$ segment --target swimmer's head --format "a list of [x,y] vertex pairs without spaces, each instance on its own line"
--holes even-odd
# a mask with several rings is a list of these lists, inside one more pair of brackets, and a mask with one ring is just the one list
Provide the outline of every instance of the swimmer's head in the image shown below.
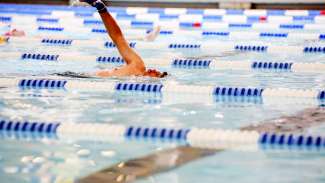
[[167,76],[169,74],[166,72],[161,72],[154,69],[149,69],[145,72],[144,76],[155,77],[159,78],[163,78]]

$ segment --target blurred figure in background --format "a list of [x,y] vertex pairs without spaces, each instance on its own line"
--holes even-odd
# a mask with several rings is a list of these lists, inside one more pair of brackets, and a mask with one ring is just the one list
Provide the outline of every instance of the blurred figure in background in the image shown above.
[[[151,42],[155,40],[158,36],[160,32],[161,29],[159,25],[152,30],[153,31],[148,32],[145,36],[139,35],[132,36],[128,36],[125,38],[131,41],[144,41]],[[26,36],[26,35],[25,31],[16,29],[13,29],[0,36],[0,44],[1,44],[5,43],[9,41],[9,37],[22,37]],[[61,37],[56,37],[59,38]],[[54,35],[53,37],[55,37]]]
[[4,34],[4,36],[11,37],[9,36],[18,37],[22,37],[26,35],[24,31],[22,30],[13,29],[9,31]]
[[4,44],[8,42],[11,36],[12,37],[24,37],[26,35],[24,31],[15,29],[13,29],[0,36],[0,44]]

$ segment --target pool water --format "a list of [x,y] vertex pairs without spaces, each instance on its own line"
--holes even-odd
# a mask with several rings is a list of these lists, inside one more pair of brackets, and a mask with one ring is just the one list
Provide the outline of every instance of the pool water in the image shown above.
[[[0,83],[0,119],[71,123],[106,123],[139,126],[155,126],[177,128],[212,128],[235,129],[286,115],[293,115],[302,109],[320,106],[322,102],[315,99],[303,98],[290,99],[285,97],[262,99],[209,98],[194,94],[177,94],[173,95],[147,94],[128,92],[97,91],[90,88],[79,90],[52,89],[46,90],[29,90],[4,86]],[[121,140],[94,141],[90,139],[42,139],[32,135],[16,136],[0,132],[0,176],[2,182],[61,182],[77,179],[122,161],[143,156],[166,149],[176,147],[179,143],[127,139]],[[205,158],[200,159],[165,173],[153,175],[136,182],[171,182],[176,183],[199,182],[265,182],[325,182],[324,151],[295,151],[270,149],[272,150],[244,151],[226,150]],[[234,70],[186,69],[167,67],[158,67],[161,71],[166,71],[171,75],[163,79],[138,78],[134,77],[122,78],[108,78],[84,79],[64,78],[65,80],[96,81],[104,84],[114,81],[128,81],[160,83],[173,83],[191,85],[211,85],[268,88],[312,89],[323,90],[325,86],[325,73],[297,73],[288,71]],[[244,60],[285,61],[315,63],[325,63],[325,54],[299,54],[285,51],[281,54],[242,52],[225,52],[218,50],[173,50],[141,49],[137,50],[144,59],[158,58],[212,56],[216,61],[221,60],[232,62],[240,62]],[[67,71],[92,73],[101,68],[113,68],[113,65],[105,65],[94,62],[49,62],[25,61],[18,59],[2,58],[0,65],[0,78],[62,78],[52,74]],[[27,42],[23,44],[7,44],[0,47],[1,53],[16,52],[25,52],[54,54],[73,53],[77,55],[98,55],[119,56],[115,49],[100,49],[91,45],[87,47],[77,46],[47,46],[32,42]],[[223,38],[178,37],[161,35],[154,43],[160,44],[168,42],[205,43],[210,42],[222,44],[226,42],[247,43],[262,43],[278,45],[325,45],[323,41],[295,41],[271,39],[247,40],[230,40]],[[58,33],[74,39],[106,39],[102,34]],[[308,134],[325,135],[324,125],[304,130]],[[28,35],[38,35],[39,31],[26,30]],[[49,37],[57,35],[49,31],[45,33]]]

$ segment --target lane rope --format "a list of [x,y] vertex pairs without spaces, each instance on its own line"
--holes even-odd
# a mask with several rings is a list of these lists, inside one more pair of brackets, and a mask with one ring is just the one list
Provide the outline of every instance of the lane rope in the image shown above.
[[35,78],[31,79],[0,78],[1,84],[8,87],[18,87],[22,89],[60,89],[75,90],[93,88],[91,90],[113,92],[134,92],[158,94],[193,94],[207,96],[225,96],[249,98],[254,97],[261,98],[276,97],[291,97],[304,99],[305,98],[309,98],[323,101],[325,98],[325,90],[311,89],[300,89],[278,88],[266,88],[244,87],[218,86],[206,85],[207,86],[185,85],[176,84],[172,82],[156,83],[119,82],[106,82],[92,81],[70,80],[46,79],[39,79]]
[[185,142],[194,147],[215,148],[220,148],[220,146],[230,148],[250,146],[254,146],[257,147],[266,145],[277,146],[280,148],[286,147],[293,148],[302,148],[322,150],[325,148],[325,138],[321,136],[316,136],[300,134],[274,133],[251,131],[230,130],[220,129],[187,128],[170,128],[156,127],[134,126],[130,126],[111,124],[77,123],[60,123],[20,121],[0,120],[0,132],[9,134],[12,133],[23,133],[36,134],[40,137],[44,138],[55,137],[68,140],[72,138],[77,138],[85,139],[85,137],[93,141],[107,139],[131,138],[138,139],[156,139],[174,142]]

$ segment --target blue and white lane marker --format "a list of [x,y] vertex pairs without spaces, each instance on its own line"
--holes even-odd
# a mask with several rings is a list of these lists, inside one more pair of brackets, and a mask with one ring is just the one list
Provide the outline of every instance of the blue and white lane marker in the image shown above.
[[[156,8],[134,7],[109,7],[109,11],[113,12],[128,13],[132,14],[145,13],[149,13],[172,14],[216,14],[220,15],[227,14],[236,15],[240,14],[251,15],[276,15],[280,16],[284,15],[291,16],[297,15],[304,16],[313,16],[317,15],[324,14],[324,10],[270,10],[260,9],[256,10],[254,9],[250,10],[232,9],[203,9],[181,8]],[[74,7],[66,6],[32,5],[7,4],[6,4],[1,4],[0,6],[1,10],[14,10],[12,11],[27,10],[42,11],[61,12],[63,13],[68,12],[95,12],[93,8],[87,7],[82,7],[78,6]]]
[[325,150],[325,138],[321,136],[304,135],[300,134],[260,133],[256,131],[227,130],[221,129],[177,128],[150,127],[140,126],[131,126],[108,124],[80,123],[52,123],[38,122],[20,121],[0,120],[0,132],[5,133],[11,132],[22,133],[41,134],[45,137],[55,136],[63,140],[69,140],[72,138],[77,138],[91,140],[94,141],[113,138],[113,139],[126,138],[167,140],[173,142],[185,142],[194,147],[215,148],[231,148],[251,146],[255,146],[257,150],[259,145],[269,145],[282,147],[315,149],[320,150]]
[[[325,40],[325,30],[324,33],[308,33],[286,32],[272,32],[264,31],[260,32],[234,31],[211,31],[213,30],[207,31],[209,30],[203,31],[198,31],[192,30],[188,31],[184,30],[161,30],[159,35],[166,36],[190,36],[201,37],[205,38],[212,37],[226,38],[238,40],[257,39],[267,38],[268,39],[275,39],[296,40],[294,41],[301,40]],[[138,30],[125,31],[132,34],[132,31],[134,31],[134,33],[133,34],[138,33],[136,34],[144,35],[152,31],[152,29],[144,30],[139,30],[141,29]],[[90,32],[102,34],[107,34],[106,29],[100,28],[93,28]]]
[[[276,16],[270,15],[266,16],[228,15],[203,15],[191,14],[175,15],[153,14],[141,14],[111,13],[112,16],[119,21],[128,20],[136,22],[151,22],[166,21],[189,22],[197,22],[201,23],[208,22],[240,23],[244,24],[248,24],[261,22],[266,23],[272,23],[295,24],[325,24],[325,16]],[[58,15],[58,14],[47,17],[29,17],[29,24],[63,24],[68,25],[69,22],[75,25],[79,25],[102,24],[102,22],[97,14],[81,13],[76,13],[74,17],[70,14]],[[25,17],[21,15],[0,15],[0,22],[25,23],[21,21],[25,19]],[[76,18],[81,17],[83,18]]]
[[[150,50],[155,49],[170,49],[174,50],[179,49],[192,49],[211,50],[234,51],[250,52],[271,53],[288,53],[288,52],[296,54],[312,53],[315,54],[325,54],[325,46],[279,46],[268,44],[259,44],[245,43],[247,44],[229,42],[211,43],[180,43],[176,42],[164,43],[140,42],[133,41],[129,43],[131,48],[140,49],[146,49]],[[26,42],[24,41],[28,40],[34,40],[35,42],[39,41],[40,44],[48,45],[67,46],[90,47],[102,48],[115,49],[116,45],[112,41],[90,40],[81,40],[59,39],[48,39],[18,38],[14,38],[9,40],[10,43]]]
[[300,72],[323,73],[325,73],[325,64],[319,63],[305,63],[283,62],[261,61],[222,61],[202,59],[173,59],[172,66],[178,68],[187,68],[191,69],[196,68],[206,68],[218,70],[218,69],[225,70],[250,70],[279,71]]
[[[159,35],[166,36],[189,36],[205,38],[225,38],[237,40],[265,39],[274,39],[281,40],[279,39],[288,40],[321,40],[319,41],[325,40],[325,33],[309,33],[287,32],[270,32],[266,31],[258,32],[236,31],[217,31],[207,30],[203,31],[185,30],[161,30]],[[41,42],[45,44],[69,45],[73,45],[78,43],[78,40],[74,40],[69,38],[39,38],[26,37],[22,38],[11,38],[13,42],[23,42],[30,41]],[[144,36],[152,31],[152,29],[145,30],[139,29],[136,30],[132,29],[128,29],[123,32],[127,35],[140,35]],[[106,29],[100,28],[92,28],[88,30],[82,30],[86,33],[107,34]],[[47,29],[50,30],[59,32],[63,31],[62,27],[53,27]],[[44,27],[38,27],[44,30]],[[77,43],[72,43],[76,41]]]
[[149,83],[123,82],[98,82],[90,81],[68,80],[46,79],[16,79],[0,78],[1,84],[8,87],[18,87],[24,89],[60,89],[75,90],[93,88],[91,90],[113,92],[134,92],[158,94],[191,94],[207,96],[219,96],[240,97],[244,98],[249,97],[265,98],[272,97],[290,97],[303,99],[307,98],[324,101],[325,97],[325,89],[318,90],[314,89],[300,89],[278,88],[266,88],[244,87],[212,86],[181,85],[169,82],[153,84]]
[[[163,29],[168,29],[177,30],[181,29],[210,30],[230,29],[261,30],[314,30],[316,31],[325,30],[324,24],[309,24],[311,23],[303,24],[299,24],[281,23],[283,24],[275,23],[242,23],[208,22],[195,22],[189,21],[185,22],[155,21],[146,21],[124,20],[119,20],[119,25],[124,28],[142,28],[151,29],[159,25]],[[68,31],[66,30],[74,31],[81,30],[79,31],[90,32],[89,27],[84,25],[88,25],[102,26],[102,22],[98,20],[88,20],[81,23],[79,21],[75,22],[73,20],[69,21],[66,20],[66,23],[62,23],[57,25],[49,24],[39,25],[38,23],[32,24],[17,24],[26,30],[50,31]],[[74,27],[69,27],[69,23],[75,25]]]
[[264,16],[268,15],[287,16],[311,16],[320,15],[324,13],[324,11],[316,10],[262,10],[264,9],[258,10],[249,10],[227,9],[207,9],[175,8],[126,8],[124,12],[127,13],[131,14],[146,13],[155,13],[171,15],[191,14],[206,15],[257,15]]
[[[249,10],[227,9],[202,9],[180,8],[156,8],[134,7],[128,7],[124,8],[118,7],[109,7],[109,11],[114,13],[133,14],[151,14],[174,15],[180,15],[184,14],[193,15],[244,15],[265,16],[269,15],[282,16],[316,16],[325,14],[325,10],[267,10],[263,9],[255,10]],[[53,15],[57,14],[60,15],[68,13],[75,13],[73,14],[82,13],[86,13],[91,14],[95,13],[94,9],[87,7],[50,6],[28,5],[21,6],[12,4],[1,4],[1,13],[10,13],[23,12],[19,14],[21,14],[25,12],[31,14],[39,14],[39,12],[47,12]]]
[[[304,63],[284,62],[262,61],[219,61],[211,59],[185,59],[179,58],[173,59],[168,58],[164,59],[146,59],[145,63],[150,66],[158,66],[179,68],[186,69],[203,69],[226,70],[241,70],[276,71],[296,72],[309,73],[325,73],[325,64],[321,63]],[[35,62],[35,61],[46,62],[90,62],[88,61],[95,62],[102,64],[113,64],[120,65],[124,64],[123,58],[115,56],[95,56],[87,55],[89,56],[84,56],[69,54],[62,54],[58,55],[39,53],[31,53],[25,52],[21,53],[13,52],[11,53],[4,53],[0,58],[6,59],[10,59]],[[69,44],[69,40],[62,40],[61,42],[56,44]],[[47,43],[49,41],[46,39]]]

